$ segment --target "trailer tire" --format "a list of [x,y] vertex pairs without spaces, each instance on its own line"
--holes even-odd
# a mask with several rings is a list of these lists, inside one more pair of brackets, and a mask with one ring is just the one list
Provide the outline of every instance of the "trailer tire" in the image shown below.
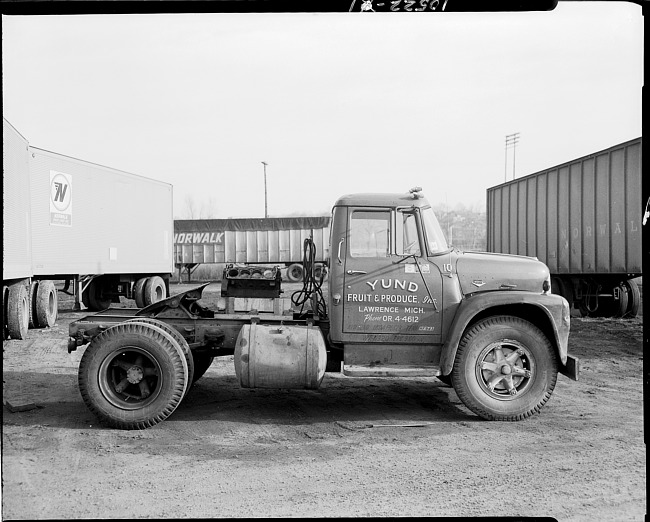
[[3,341],[8,338],[7,321],[8,299],[8,286],[3,285],[3,302],[2,306],[3,322],[2,331],[3,329]]
[[170,335],[154,325],[125,322],[109,328],[95,337],[81,358],[78,379],[81,396],[92,413],[105,425],[121,429],[145,429],[162,421],[172,414],[181,402],[187,387],[188,369],[182,350]]
[[52,280],[43,280],[39,282],[36,294],[35,320],[39,328],[52,327],[55,325],[58,314],[58,293]]
[[82,296],[82,299],[85,305],[92,311],[101,311],[109,308],[112,302],[110,298],[102,298],[101,294],[103,289],[100,280],[94,278],[88,285]]
[[215,357],[204,354],[198,354],[194,352],[192,353],[194,364],[194,374],[192,384],[194,383],[204,375],[211,365]]
[[38,281],[32,281],[28,287],[29,316],[28,328],[31,329],[39,327],[38,321],[36,315],[36,309],[37,289],[39,285]]
[[479,321],[466,331],[459,345],[452,372],[452,382],[459,397],[470,410],[486,420],[515,421],[524,419],[538,412],[550,397],[557,381],[558,366],[556,354],[550,342],[536,326],[520,318],[511,316],[496,316]]
[[320,281],[322,275],[323,281],[327,280],[328,271],[326,266],[323,264],[316,264],[314,268],[314,276],[316,280],[316,281]]
[[304,274],[303,265],[296,263],[290,265],[287,269],[287,277],[290,282],[299,282],[303,280]]
[[636,281],[635,282],[632,278],[624,283],[628,290],[628,304],[626,312],[625,317],[632,318],[637,317],[641,301],[640,290]]
[[7,312],[7,327],[8,333],[11,339],[26,339],[29,323],[29,313],[30,315],[28,292],[26,286],[22,283],[17,283],[9,286]]
[[170,335],[174,339],[181,349],[184,355],[188,369],[188,386],[186,392],[186,394],[189,389],[190,384],[193,382],[194,368],[194,362],[191,351],[187,342],[180,332],[166,323],[160,320],[144,317],[139,317],[131,319],[125,322],[132,323],[150,324],[159,328]]
[[160,301],[166,298],[166,289],[164,280],[159,276],[153,276],[148,278],[144,286],[144,305],[147,306]]
[[133,289],[133,295],[136,305],[136,307],[141,308],[145,307],[144,300],[144,287],[147,281],[147,278],[139,278],[135,283]]

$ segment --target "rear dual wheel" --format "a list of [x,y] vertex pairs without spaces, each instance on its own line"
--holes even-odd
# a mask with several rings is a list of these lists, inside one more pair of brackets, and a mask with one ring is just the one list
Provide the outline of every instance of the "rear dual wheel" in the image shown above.
[[138,308],[142,308],[165,299],[167,296],[166,288],[164,279],[159,276],[153,276],[138,279],[134,285],[133,292],[134,299]]
[[528,321],[513,316],[498,316],[479,321],[464,334],[459,346],[451,375],[454,388],[462,402],[471,410],[484,419],[508,421],[522,420],[538,412],[550,397],[557,381],[558,364],[554,348],[540,330]]
[[80,392],[87,406],[103,424],[120,429],[142,429],[150,427],[167,418],[179,406],[188,386],[188,368],[185,354],[172,335],[155,325],[136,322],[127,322],[113,326],[95,337],[84,353],[80,362],[78,379]]
[[26,285],[21,283],[16,283],[8,287],[6,298],[6,315],[7,333],[11,339],[26,339],[29,324],[30,308],[28,290]]

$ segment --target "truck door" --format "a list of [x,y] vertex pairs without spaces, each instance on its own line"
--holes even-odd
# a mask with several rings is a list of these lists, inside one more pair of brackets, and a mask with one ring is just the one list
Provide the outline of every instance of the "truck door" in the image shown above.
[[372,340],[377,342],[440,343],[442,318],[442,278],[439,268],[422,254],[425,250],[419,211],[411,207],[403,209],[389,209],[351,208],[349,213],[348,242],[345,256],[343,310],[343,332],[349,334],[372,334]]

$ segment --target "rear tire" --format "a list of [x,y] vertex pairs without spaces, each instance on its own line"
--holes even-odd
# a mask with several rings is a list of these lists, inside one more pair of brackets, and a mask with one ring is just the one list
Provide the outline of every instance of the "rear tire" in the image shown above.
[[141,308],[145,307],[144,300],[144,287],[147,281],[147,278],[140,278],[135,282],[133,290],[133,295],[136,305],[136,307]]
[[44,280],[39,282],[36,294],[36,321],[39,327],[54,327],[58,314],[58,293],[52,280]]
[[141,318],[138,317],[127,321],[129,323],[134,323],[149,324],[159,328],[171,336],[181,349],[184,355],[188,369],[188,386],[186,392],[189,390],[189,385],[195,381],[193,381],[194,371],[194,361],[192,357],[192,353],[186,340],[177,330],[166,323],[162,321],[150,318],[143,317]]
[[9,336],[13,339],[25,339],[28,331],[30,310],[28,292],[26,286],[21,283],[10,285],[8,293],[7,310],[7,328]]
[[640,290],[636,281],[632,279],[625,281],[624,285],[627,287],[628,293],[628,304],[626,312],[625,317],[632,318],[637,317],[641,301]]
[[93,279],[88,285],[82,295],[82,300],[87,307],[92,311],[101,311],[110,307],[111,303],[111,298],[102,298],[102,284],[100,279]]
[[92,413],[105,425],[121,429],[144,429],[155,425],[168,417],[179,406],[187,387],[188,370],[182,350],[170,335],[154,325],[127,322],[113,326],[95,337],[84,353],[80,362],[78,379],[81,396]]
[[468,408],[481,417],[488,420],[515,421],[524,419],[538,412],[549,399],[556,384],[558,368],[557,359],[553,346],[539,329],[527,321],[513,316],[496,316],[479,321],[465,333],[459,345],[452,372],[452,382],[459,397]]
[[166,298],[166,289],[164,280],[159,276],[153,276],[148,278],[144,286],[144,305],[147,306],[160,301]]
[[28,290],[29,314],[29,319],[28,328],[31,329],[38,328],[39,326],[38,321],[36,315],[36,296],[39,283],[38,281],[32,281],[29,285]]

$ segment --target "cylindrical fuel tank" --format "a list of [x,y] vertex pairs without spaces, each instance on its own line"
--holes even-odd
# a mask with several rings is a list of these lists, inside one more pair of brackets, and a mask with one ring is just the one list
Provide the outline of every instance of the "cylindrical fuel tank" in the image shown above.
[[324,339],[319,328],[312,326],[289,326],[251,324],[243,326],[236,341],[234,359],[236,374],[242,387],[247,388],[255,388],[318,389],[325,372],[327,355]]

